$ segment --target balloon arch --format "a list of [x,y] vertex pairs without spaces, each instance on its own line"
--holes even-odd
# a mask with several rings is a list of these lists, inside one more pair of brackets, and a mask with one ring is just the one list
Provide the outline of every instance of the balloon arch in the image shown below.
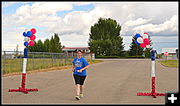
[[28,48],[26,47],[30,46],[34,46],[34,41],[36,37],[34,34],[36,33],[36,29],[34,28],[30,29],[32,30],[25,32],[27,31],[23,32],[24,40],[25,42],[24,43],[25,49],[24,47],[24,52],[23,65],[22,78],[21,87],[20,87],[17,89],[9,89],[9,92],[22,92],[26,94],[30,91],[38,91],[38,89],[36,88],[32,88],[28,89],[30,88],[25,88],[26,83],[25,85],[26,77],[26,69],[28,54]]

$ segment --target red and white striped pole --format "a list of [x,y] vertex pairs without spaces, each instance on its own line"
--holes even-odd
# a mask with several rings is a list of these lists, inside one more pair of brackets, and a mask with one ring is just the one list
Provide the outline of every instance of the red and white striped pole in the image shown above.
[[138,96],[153,96],[155,99],[157,95],[158,96],[165,96],[165,93],[156,93],[155,84],[155,62],[156,54],[156,50],[151,50],[151,62],[152,60],[151,65],[151,80],[152,86],[151,84],[152,89],[151,93],[137,93]]
[[[30,91],[38,91],[38,89],[37,88],[33,88],[31,89],[25,88],[26,82],[25,84],[26,78],[26,71],[27,61],[28,53],[28,49],[26,46],[24,49],[24,56],[23,61],[23,65],[22,78],[21,87],[18,88],[20,89],[9,89],[9,92],[22,92],[27,94],[29,90]],[[32,33],[31,34],[32,36]]]
[[21,87],[18,88],[20,89],[9,89],[9,92],[22,92],[27,94],[29,90],[30,91],[38,91],[38,89],[36,88],[30,88],[32,89],[25,88],[25,86],[26,82],[25,84],[26,78],[26,73],[27,59],[28,49],[26,48],[24,48],[24,53],[23,66],[22,78]]

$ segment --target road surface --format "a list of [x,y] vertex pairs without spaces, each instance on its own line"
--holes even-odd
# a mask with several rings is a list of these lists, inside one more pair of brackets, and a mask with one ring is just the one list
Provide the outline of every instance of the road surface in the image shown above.
[[[85,84],[84,98],[78,101],[74,99],[76,93],[75,92],[74,79],[73,81],[72,71],[69,69],[53,71],[46,72],[42,72],[27,74],[26,88],[37,88],[40,90],[36,92],[30,92],[27,94],[20,92],[8,92],[9,89],[15,89],[19,87],[21,83],[21,75],[18,75],[2,77],[2,104],[165,104],[165,96],[159,96],[156,98],[149,96],[137,96],[136,94],[139,92],[151,92],[151,59],[105,59],[104,62],[93,64],[87,70],[88,75],[86,79]],[[171,92],[178,92],[178,68],[171,68],[165,67],[156,61],[156,91],[160,93]]]

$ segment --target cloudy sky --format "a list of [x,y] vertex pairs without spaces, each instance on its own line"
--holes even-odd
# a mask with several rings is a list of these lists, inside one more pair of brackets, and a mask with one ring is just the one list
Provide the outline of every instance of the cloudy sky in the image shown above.
[[100,17],[107,18],[111,18],[117,21],[122,27],[122,29],[120,33],[123,38],[123,42],[125,45],[125,50],[129,50],[129,46],[132,41],[132,37],[137,33],[141,33],[145,32],[149,33],[153,43],[153,48],[157,50],[159,54],[162,48],[170,47],[174,48],[178,48],[178,2],[1,2],[2,4],[2,50],[13,51],[18,43],[19,47],[19,51],[23,51],[24,45],[23,46],[24,41],[23,40],[24,38],[22,34],[26,29],[36,28],[36,41],[40,39],[43,41],[48,38],[49,40],[53,33],[58,33],[60,37],[61,44],[67,47],[83,47],[88,46],[89,35],[90,31],[90,27],[96,23]]

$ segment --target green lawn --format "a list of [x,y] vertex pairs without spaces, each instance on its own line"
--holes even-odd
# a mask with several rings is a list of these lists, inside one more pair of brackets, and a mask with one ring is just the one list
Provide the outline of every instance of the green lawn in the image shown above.
[[[33,59],[29,58],[27,62],[27,67],[26,71],[30,71],[40,69],[44,69],[54,67],[69,65],[71,64],[72,59],[53,59],[55,60],[51,59],[35,59],[37,58]],[[15,72],[22,72],[23,59],[6,59],[5,61],[2,59],[1,69],[4,75],[5,74]]]
[[163,65],[169,67],[176,67],[177,69],[179,61],[180,60],[166,60],[168,61],[164,60],[160,60],[162,61],[158,61]]
[[[54,67],[58,67],[70,65],[72,64],[72,60],[74,59],[55,59],[43,58],[42,59],[36,58],[33,59],[29,58],[27,62],[26,72],[27,70],[27,72],[30,71],[42,69],[45,69]],[[6,59],[5,62],[2,58],[1,70],[3,74],[6,74],[16,72],[22,72],[23,61],[22,57],[21,59]],[[102,60],[96,60],[92,61],[90,60],[86,60],[91,64],[102,62]]]

